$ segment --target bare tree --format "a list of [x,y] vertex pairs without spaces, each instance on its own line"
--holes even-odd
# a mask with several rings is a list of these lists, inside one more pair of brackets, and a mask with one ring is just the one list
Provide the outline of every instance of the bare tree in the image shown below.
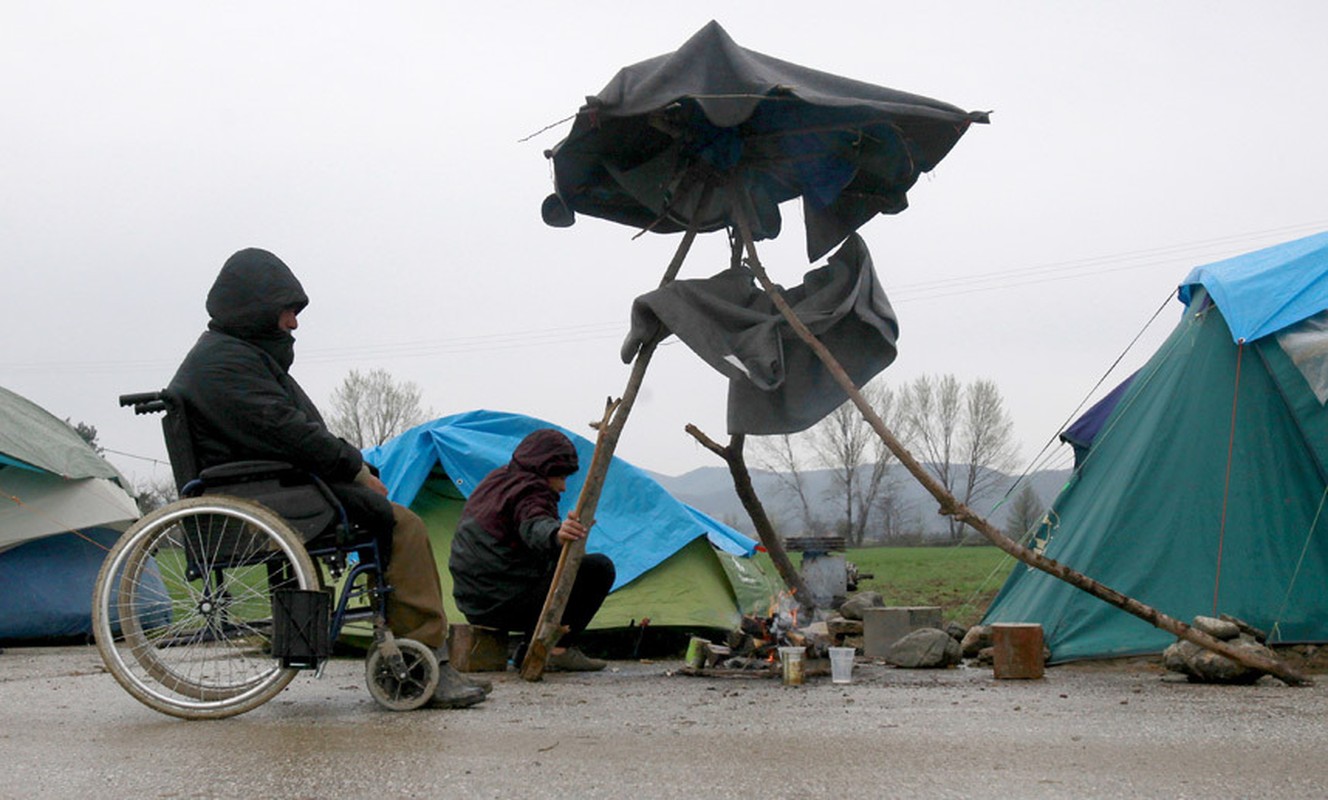
[[[840,525],[850,546],[860,546],[864,543],[873,511],[878,508],[878,496],[890,488],[884,481],[894,457],[853,404],[846,402],[810,430],[808,438],[822,465],[830,471],[832,486],[829,491],[842,503],[843,513]],[[863,394],[888,424],[893,424],[895,400],[893,392],[882,384],[863,389]]]
[[801,517],[803,533],[813,535],[823,533],[826,525],[814,512],[809,496],[804,474],[805,457],[800,454],[793,435],[785,435],[759,437],[754,439],[754,460],[758,467],[769,472],[778,481],[781,493],[794,497]]
[[145,515],[178,499],[178,493],[173,480],[169,478],[152,478],[140,481],[134,483],[135,498],[140,514]]
[[[980,379],[964,387],[952,374],[934,378],[924,374],[906,386],[902,394],[900,418],[904,435],[921,452],[922,460],[943,486],[966,506],[985,495],[1002,477],[999,473],[1010,469],[1017,455],[1013,434],[1013,425],[998,389],[992,381]],[[963,535],[962,524],[952,517],[948,521],[950,539],[958,542]]]
[[1045,510],[1043,502],[1030,483],[1025,483],[1021,489],[1016,493],[1010,507],[1006,527],[1008,536],[1017,541],[1022,541],[1042,520]]
[[352,370],[337,389],[333,391],[331,401],[332,412],[328,420],[328,429],[360,448],[378,445],[427,419],[433,413],[420,409],[421,391],[415,383],[408,381],[397,381],[384,369],[375,369],[365,373]]

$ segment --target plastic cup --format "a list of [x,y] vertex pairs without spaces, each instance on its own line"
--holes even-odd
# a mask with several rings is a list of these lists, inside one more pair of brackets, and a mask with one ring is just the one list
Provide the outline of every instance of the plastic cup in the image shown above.
[[832,684],[848,684],[852,682],[852,673],[856,651],[854,647],[830,647],[829,654],[831,664]]
[[804,679],[803,658],[805,651],[804,647],[790,646],[779,647],[779,654],[782,670],[782,677],[784,685],[803,685]]

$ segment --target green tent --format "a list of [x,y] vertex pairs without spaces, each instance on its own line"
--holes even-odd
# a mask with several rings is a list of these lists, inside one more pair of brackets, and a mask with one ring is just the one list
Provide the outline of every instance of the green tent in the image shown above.
[[[1074,441],[1079,456],[1071,481],[1052,505],[1032,544],[1046,555],[1180,620],[1227,613],[1268,631],[1275,642],[1328,642],[1328,514],[1323,514],[1328,493],[1328,259],[1328,233],[1194,270],[1179,292],[1188,309],[1174,332],[1100,417],[1100,428]],[[1175,637],[1037,570],[1017,565],[982,622],[1040,622],[1054,661],[1158,652]]]
[[[765,613],[781,587],[750,558],[729,554],[712,546],[705,536],[696,538],[649,571],[611,593],[592,622],[589,630],[626,628],[648,617],[652,627],[729,630],[736,627],[742,613]],[[465,619],[456,607],[451,594],[451,580],[445,562],[465,499],[445,474],[434,470],[410,506],[425,521],[438,559],[448,617],[454,623]]]

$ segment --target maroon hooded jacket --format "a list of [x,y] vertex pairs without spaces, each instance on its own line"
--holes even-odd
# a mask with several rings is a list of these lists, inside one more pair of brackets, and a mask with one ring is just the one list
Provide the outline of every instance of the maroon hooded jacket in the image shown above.
[[559,494],[548,484],[548,478],[571,475],[579,469],[575,447],[565,435],[553,429],[540,429],[526,436],[515,450],[510,463],[489,473],[469,496],[452,544],[449,564],[457,606],[466,616],[482,615],[515,598],[539,589],[546,583],[561,549],[556,536],[562,520],[558,510]]

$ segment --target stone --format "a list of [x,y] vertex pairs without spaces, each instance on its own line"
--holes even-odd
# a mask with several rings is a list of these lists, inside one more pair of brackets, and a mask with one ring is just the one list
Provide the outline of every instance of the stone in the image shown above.
[[912,632],[926,628],[937,629],[944,634],[941,607],[928,607],[873,607],[864,610],[864,621],[865,656],[874,658],[885,657],[891,646],[901,638]]
[[861,621],[863,617],[863,610],[868,608],[883,607],[884,603],[882,596],[878,592],[867,591],[854,594],[840,606],[839,613],[844,619]]
[[970,664],[975,667],[992,666],[994,663],[994,647],[988,646],[979,650],[971,659]]
[[826,623],[829,634],[833,637],[854,635],[861,636],[864,630],[864,623],[860,620],[855,620],[842,617],[831,617]]
[[1236,639],[1241,633],[1240,627],[1233,622],[1205,616],[1195,616],[1191,623],[1193,627],[1219,640],[1228,641]]
[[1219,615],[1219,619],[1235,624],[1241,632],[1251,637],[1261,644],[1266,644],[1268,637],[1267,633],[1236,617],[1224,613]]
[[979,652],[992,646],[992,632],[990,626],[977,625],[968,629],[961,641],[961,652],[964,658],[974,658],[978,656]]
[[[1163,664],[1170,671],[1185,674],[1192,683],[1252,684],[1266,674],[1262,670],[1252,669],[1231,659],[1187,641],[1180,640],[1163,651]],[[1246,634],[1227,642],[1235,648],[1268,658],[1275,658],[1275,654],[1268,648]]]
[[924,628],[912,632],[899,639],[890,647],[885,660],[901,668],[944,668],[960,663],[960,650],[959,643],[943,630],[938,628]]
[[954,621],[950,621],[946,625],[944,629],[947,633],[958,642],[962,641],[967,632],[967,628]]

